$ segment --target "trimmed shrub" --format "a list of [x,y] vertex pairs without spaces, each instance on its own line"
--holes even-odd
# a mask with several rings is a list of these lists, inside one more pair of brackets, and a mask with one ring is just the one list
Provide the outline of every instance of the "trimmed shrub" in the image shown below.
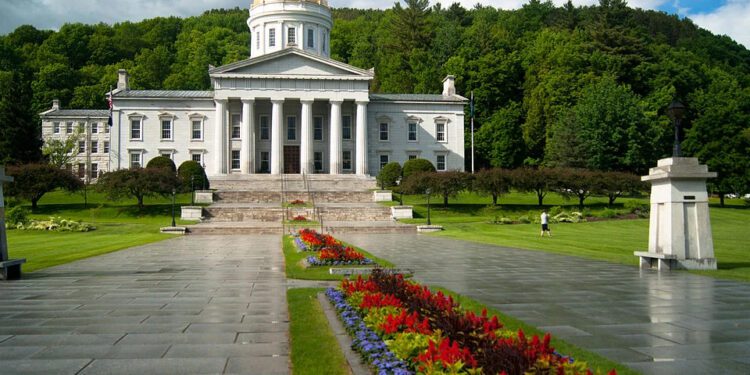
[[435,166],[428,160],[419,158],[415,158],[417,159],[412,159],[405,162],[402,169],[403,181],[413,174],[420,172],[435,172],[436,170]]
[[15,206],[6,212],[6,223],[13,226],[20,224],[25,224],[29,222],[29,217],[30,212],[26,209],[21,206]]
[[191,160],[187,160],[181,164],[178,169],[178,175],[182,183],[183,191],[190,191],[191,185],[191,178],[193,178],[193,185],[195,189],[207,189],[210,187],[209,182],[204,169],[199,163]]
[[402,169],[399,163],[395,162],[390,162],[383,167],[380,171],[377,177],[377,181],[379,186],[383,189],[387,189],[396,186],[398,181],[401,177]]
[[524,216],[526,215],[522,216],[521,215],[518,219],[518,222],[522,224],[527,224],[531,223],[531,221],[528,216]]
[[173,173],[176,172],[176,167],[174,163],[170,158],[163,156],[157,156],[149,161],[146,166],[146,168],[153,168],[168,169],[172,171]]

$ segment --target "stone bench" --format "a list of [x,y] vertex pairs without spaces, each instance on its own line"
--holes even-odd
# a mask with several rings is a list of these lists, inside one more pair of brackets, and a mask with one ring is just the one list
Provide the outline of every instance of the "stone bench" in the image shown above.
[[645,251],[635,251],[634,255],[640,257],[640,269],[651,269],[656,268],[659,270],[665,269],[670,270],[674,268],[674,264],[677,259],[677,256],[672,254],[656,253]]
[[26,259],[12,259],[0,262],[0,279],[7,280],[17,280],[21,278],[21,268],[22,264],[26,262]]

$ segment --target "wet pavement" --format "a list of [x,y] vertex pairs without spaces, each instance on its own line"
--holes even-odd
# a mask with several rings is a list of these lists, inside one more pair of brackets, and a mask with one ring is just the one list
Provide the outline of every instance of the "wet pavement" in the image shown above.
[[634,267],[541,252],[520,250],[416,234],[340,234],[340,238],[402,267],[415,270],[415,280],[428,284],[441,286],[476,299],[565,340],[646,374],[750,374],[750,283],[721,280],[678,272],[642,271]]
[[286,298],[286,283],[280,235],[255,236],[186,236],[86,259],[24,275],[23,280],[0,283],[0,374],[167,374],[210,373],[289,374],[288,316]]

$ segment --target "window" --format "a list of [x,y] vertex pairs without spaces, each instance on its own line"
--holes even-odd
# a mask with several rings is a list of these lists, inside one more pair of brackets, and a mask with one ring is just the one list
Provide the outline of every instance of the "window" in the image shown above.
[[78,152],[80,153],[84,153],[85,151],[85,141],[79,141],[78,148]]
[[259,52],[260,48],[261,39],[260,37],[260,31],[256,32],[256,48]]
[[98,153],[98,141],[92,141],[90,147],[91,153]]
[[411,122],[409,123],[408,124],[408,141],[416,142],[417,140],[417,127],[418,129],[417,123]]
[[352,152],[349,150],[345,150],[344,152],[343,150],[342,161],[342,169],[345,170],[351,170],[352,168]]
[[202,164],[202,153],[191,153],[191,160],[196,162],[200,164]]
[[60,132],[60,123],[58,122],[53,122],[53,133],[55,134],[59,134]]
[[235,170],[239,170],[240,168],[240,151],[238,150],[232,150],[231,153],[231,169]]
[[288,117],[287,118],[287,140],[296,140],[296,117],[290,116]]
[[323,118],[321,117],[314,117],[313,120],[313,139],[317,141],[322,141],[323,139]]
[[77,176],[82,179],[83,178],[85,178],[85,164],[83,163],[79,163],[78,166]]
[[79,132],[84,133],[85,133],[86,127],[85,128],[85,123],[81,122],[78,123],[78,128]]
[[380,123],[379,130],[379,140],[382,141],[388,141],[389,139],[389,124],[387,123]]
[[296,29],[292,27],[289,27],[288,30],[287,40],[287,44],[295,44],[296,42]]
[[92,163],[90,166],[90,178],[92,179],[96,179],[98,176],[98,164],[96,163]]
[[263,173],[270,173],[270,170],[269,153],[270,152],[264,151],[260,153],[260,172]]
[[275,47],[275,28],[271,28],[270,30],[269,28],[269,41],[268,43],[269,47]]
[[104,133],[108,133],[110,132],[110,128],[111,126],[108,122],[108,124],[103,126],[104,129]]
[[446,155],[437,155],[436,162],[436,170],[441,171],[445,171],[446,169]]
[[381,154],[379,157],[380,167],[381,169],[386,165],[389,163],[389,156],[386,154]]
[[67,134],[71,134],[73,131],[73,123],[71,122],[67,122],[66,125],[66,132]]
[[241,135],[241,114],[232,114],[231,117],[231,138],[234,139],[240,139]]
[[307,47],[310,48],[314,48],[314,30],[312,29],[308,29],[307,32]]
[[321,50],[324,52],[326,51],[326,33],[324,32],[323,31],[321,40],[322,46]]
[[103,146],[103,153],[109,153],[110,144],[109,141],[104,141]]
[[408,160],[412,160],[417,159],[417,154],[409,154],[408,156]]
[[352,138],[352,131],[351,116],[343,116],[342,121],[342,139],[345,140],[351,140]]
[[167,159],[172,159],[173,154],[170,152],[161,152],[160,155],[162,157],[169,158]]
[[445,123],[437,123],[436,126],[436,140],[439,142],[445,142],[446,140],[445,127]]
[[270,133],[268,120],[268,116],[261,116],[260,119],[260,140],[269,140],[270,138]]
[[142,122],[140,118],[136,119],[131,119],[130,135],[130,139],[133,140],[142,140]]
[[162,119],[161,122],[161,139],[164,140],[171,140],[172,138],[172,120],[170,119]]
[[141,167],[142,163],[141,162],[141,153],[137,152],[135,152],[130,154],[130,167],[133,168],[137,168]]
[[98,123],[92,123],[91,126],[91,134],[97,134],[98,132]]
[[323,153],[319,151],[315,151],[317,152],[314,152],[314,168],[315,172],[322,172],[323,170]]
[[202,140],[203,128],[203,122],[200,120],[192,120],[191,123],[191,139],[194,140]]

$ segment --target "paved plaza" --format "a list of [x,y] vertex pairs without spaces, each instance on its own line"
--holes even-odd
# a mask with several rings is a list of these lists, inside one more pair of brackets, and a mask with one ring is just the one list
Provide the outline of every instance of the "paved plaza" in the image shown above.
[[715,279],[676,272],[641,271],[637,268],[540,252],[518,250],[422,235],[347,234],[340,237],[402,267],[414,269],[416,279],[424,283],[442,286],[474,298],[572,343],[647,374],[750,374],[750,284]]
[[186,236],[87,259],[27,274],[23,280],[0,283],[0,374],[173,374],[216,373],[289,374],[289,352],[286,286],[280,235],[267,236]]

